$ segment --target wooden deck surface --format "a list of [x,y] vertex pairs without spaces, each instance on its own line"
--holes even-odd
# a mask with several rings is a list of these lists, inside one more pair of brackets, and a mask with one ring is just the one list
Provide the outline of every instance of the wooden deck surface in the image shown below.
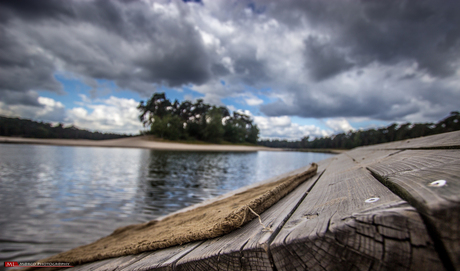
[[151,252],[100,261],[65,270],[218,270],[460,270],[460,131],[433,136],[358,148],[320,162],[317,175],[304,183],[261,215],[262,223],[273,230],[265,232],[257,219],[230,234],[210,240],[192,243]]

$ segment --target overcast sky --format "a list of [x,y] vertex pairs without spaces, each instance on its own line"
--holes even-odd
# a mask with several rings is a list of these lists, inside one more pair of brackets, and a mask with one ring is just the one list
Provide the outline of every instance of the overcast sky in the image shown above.
[[227,106],[232,110],[239,110],[251,115],[261,130],[261,138],[299,139],[304,136],[322,136],[354,129],[377,127],[394,122],[434,122],[454,111],[460,110],[460,1],[400,1],[307,0],[303,1],[245,1],[211,0],[199,2],[166,1],[46,0],[1,0],[0,5],[0,114],[53,122],[61,122],[92,130],[135,133],[142,129],[136,106],[155,92],[166,92],[167,97],[181,101],[202,98],[208,103]]

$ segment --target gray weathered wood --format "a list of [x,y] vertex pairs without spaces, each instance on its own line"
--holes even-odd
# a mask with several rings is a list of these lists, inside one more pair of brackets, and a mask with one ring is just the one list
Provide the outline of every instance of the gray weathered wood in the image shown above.
[[176,264],[177,270],[271,270],[270,256],[268,249],[271,238],[280,228],[288,218],[298,204],[312,186],[322,171],[326,168],[331,159],[319,163],[318,174],[302,184],[287,196],[260,215],[263,224],[271,228],[274,232],[264,231],[257,218],[241,228],[231,233],[224,236],[206,241],[183,258]]
[[172,247],[152,252],[146,252],[135,255],[131,255],[89,263],[65,270],[78,271],[83,270],[100,271],[123,270],[134,270],[138,271],[147,270],[173,270],[175,262],[203,242],[193,242],[185,245]]
[[[275,238],[271,245],[271,251],[277,270],[379,270],[383,269],[414,270],[422,269],[442,270],[443,266],[428,235],[422,220],[416,210],[385,187],[348,155],[339,155],[317,182],[313,188]],[[368,198],[380,198],[375,203],[365,203]],[[355,169],[349,171],[350,166]]]
[[[451,267],[460,270],[460,150],[409,150],[394,155],[391,160],[383,161],[369,167],[373,174],[400,196],[408,201],[425,217],[432,235],[435,239],[440,241],[439,247],[441,254],[448,253]],[[446,185],[441,187],[430,186],[430,183],[437,180],[447,180]]]
[[73,268],[68,268],[65,270],[79,271],[88,270],[92,271],[113,270],[120,270],[121,267],[130,265],[142,258],[138,255],[130,255],[126,256],[112,259],[108,259],[95,262],[81,265],[77,266]]
[[[117,270],[121,270],[125,267],[127,267],[133,264],[147,256],[147,254],[140,254],[136,255],[130,255],[112,259],[107,259],[100,262],[105,262],[105,264],[93,270],[96,271],[102,271]],[[87,268],[83,268],[82,270],[88,270]]]
[[[400,152],[404,150],[372,150],[361,149],[359,148],[343,153],[354,160],[356,166],[360,167],[364,167],[368,165],[374,164],[387,159],[391,159],[391,156]],[[349,168],[352,169],[354,168]]]
[[453,148],[460,148],[460,131],[451,132],[435,135],[405,140],[387,143],[369,146],[363,147],[360,148],[375,149],[431,149],[440,148],[444,149]]
[[180,246],[168,248],[152,252],[147,252],[145,253],[147,256],[138,261],[131,265],[125,267],[120,270],[131,270],[135,271],[152,270],[175,270],[175,264],[180,258],[194,250],[198,246],[203,242],[194,242]]
[[[318,180],[306,182],[261,215],[263,224],[271,227],[275,232],[264,232],[257,218],[229,235],[198,243],[88,264],[71,270],[271,270],[273,263],[277,270],[423,270],[460,269],[460,199],[460,149],[460,131],[444,134],[378,145],[357,148],[319,163],[319,172],[326,169]],[[442,187],[430,187],[428,183],[439,179],[447,180],[447,185]],[[368,198],[379,198],[376,202],[366,203]]]

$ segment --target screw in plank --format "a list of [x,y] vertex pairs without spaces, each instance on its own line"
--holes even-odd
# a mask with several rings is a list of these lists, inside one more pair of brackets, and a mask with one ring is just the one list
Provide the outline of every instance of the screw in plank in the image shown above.
[[435,181],[434,181],[429,184],[428,185],[428,186],[435,187],[441,187],[445,185],[446,185],[447,181],[445,180],[437,180]]
[[367,203],[373,203],[378,201],[380,199],[377,197],[372,197],[374,198],[370,198],[364,201]]

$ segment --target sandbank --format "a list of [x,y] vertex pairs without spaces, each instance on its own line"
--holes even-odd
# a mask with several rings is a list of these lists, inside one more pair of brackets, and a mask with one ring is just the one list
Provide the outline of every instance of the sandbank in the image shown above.
[[191,151],[232,151],[241,152],[264,151],[281,151],[281,149],[270,148],[261,146],[250,146],[230,145],[208,144],[189,144],[179,143],[163,142],[156,140],[150,136],[140,136],[117,139],[103,140],[70,139],[44,139],[30,138],[10,137],[0,136],[0,143],[31,144],[38,144],[62,146],[74,146],[97,147],[137,148],[160,150]]

